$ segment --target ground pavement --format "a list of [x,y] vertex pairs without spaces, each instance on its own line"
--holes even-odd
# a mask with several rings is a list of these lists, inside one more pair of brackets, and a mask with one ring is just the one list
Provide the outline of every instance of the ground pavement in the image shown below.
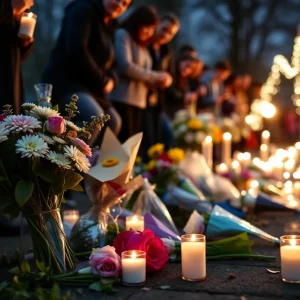
[[[209,299],[236,300],[291,299],[300,299],[300,284],[290,284],[284,283],[281,279],[281,274],[270,274],[267,269],[276,270],[280,267],[279,252],[279,248],[274,247],[268,243],[261,240],[255,239],[255,252],[264,255],[275,255],[278,259],[274,262],[261,262],[245,260],[233,261],[211,261],[207,262],[207,279],[202,282],[186,282],[181,279],[181,265],[178,263],[170,263],[165,270],[157,274],[147,276],[146,284],[142,287],[125,287],[121,285],[116,287],[118,292],[112,295],[107,295],[89,291],[79,286],[67,287],[63,290],[71,290],[75,294],[77,299],[116,299],[137,300],[141,299],[145,300],[156,299],[199,299],[204,300]],[[272,214],[272,216],[263,216],[253,222],[269,233],[278,236],[293,233],[286,230],[288,224],[293,221],[300,221],[300,215],[280,214]],[[11,237],[0,237],[0,253],[9,252],[15,250],[19,245],[19,239]],[[0,269],[0,282],[8,278],[7,268]],[[79,207],[82,212],[86,209],[86,201],[79,203]]]

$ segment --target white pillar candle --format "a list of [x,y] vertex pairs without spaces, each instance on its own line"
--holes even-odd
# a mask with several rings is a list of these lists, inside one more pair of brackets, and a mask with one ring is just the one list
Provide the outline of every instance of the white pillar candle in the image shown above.
[[19,37],[28,39],[33,37],[36,24],[36,20],[37,16],[31,12],[29,13],[23,13],[22,17],[21,18],[19,31],[18,35]]
[[287,282],[300,283],[300,236],[292,235],[289,235],[280,237],[280,245],[281,265],[281,269],[282,277],[283,281]]
[[228,172],[229,169],[228,168],[226,164],[225,163],[221,163],[221,164],[216,166],[216,173],[220,175],[221,175]]
[[208,135],[202,143],[202,151],[203,155],[205,158],[207,162],[207,163],[211,170],[212,170],[213,164],[213,144],[212,137]]
[[231,155],[232,139],[232,135],[228,132],[227,132],[223,134],[222,151],[222,162],[226,164],[229,168],[231,161]]
[[74,226],[76,222],[77,222],[80,217],[79,211],[77,210],[65,210],[63,213],[63,221],[73,226]]
[[143,216],[139,216],[135,215],[133,216],[127,216],[126,219],[126,229],[127,231],[131,230],[140,231],[144,231],[144,218]]
[[205,236],[200,234],[188,234],[181,237],[181,253],[182,275],[182,279],[189,281],[200,281],[206,279],[206,243]]
[[261,144],[265,144],[265,145],[269,146],[270,142],[270,132],[266,130],[262,132],[261,140]]
[[269,157],[269,149],[267,145],[266,144],[262,144],[260,147],[260,159],[263,161],[267,161]]
[[146,254],[144,251],[134,250],[132,251],[126,251],[122,253],[122,280],[124,285],[134,286],[135,285],[139,285],[143,284],[146,280]]

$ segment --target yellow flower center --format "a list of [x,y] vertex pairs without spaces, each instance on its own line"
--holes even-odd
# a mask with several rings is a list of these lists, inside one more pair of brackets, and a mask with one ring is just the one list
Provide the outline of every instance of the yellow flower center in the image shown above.
[[116,158],[109,158],[104,160],[103,159],[102,166],[105,167],[111,167],[115,166],[119,164],[119,160]]

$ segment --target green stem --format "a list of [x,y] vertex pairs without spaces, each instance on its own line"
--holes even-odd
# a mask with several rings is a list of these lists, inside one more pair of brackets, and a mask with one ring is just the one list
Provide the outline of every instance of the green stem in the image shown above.
[[9,184],[11,189],[13,189],[13,187],[8,177],[3,164],[1,158],[0,161],[0,165],[7,180],[8,184]]
[[206,259],[209,260],[214,260],[233,259],[250,259],[266,261],[275,261],[277,257],[273,256],[256,255],[250,254],[229,254],[227,255],[223,255],[207,256]]
[[85,252],[75,253],[75,256],[78,257],[88,256],[92,253],[89,251],[87,252]]

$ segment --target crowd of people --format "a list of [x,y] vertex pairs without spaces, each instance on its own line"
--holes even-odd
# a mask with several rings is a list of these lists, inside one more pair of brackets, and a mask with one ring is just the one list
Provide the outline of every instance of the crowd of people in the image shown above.
[[[229,116],[236,112],[240,115],[246,115],[248,111],[248,92],[252,77],[245,75],[233,75],[229,62],[221,61],[216,63],[213,70],[209,70],[192,45],[182,45],[176,52],[171,48],[170,43],[180,29],[180,21],[176,15],[169,13],[159,16],[156,9],[149,5],[140,6],[132,9],[122,21],[116,20],[133,5],[134,0],[73,0],[67,5],[58,38],[44,69],[40,81],[53,85],[52,103],[61,107],[68,103],[72,94],[77,94],[79,98],[78,106],[80,113],[76,121],[80,122],[88,119],[93,115],[110,114],[109,126],[122,142],[135,133],[144,131],[142,150],[157,142],[163,142],[168,147],[172,146],[173,140],[170,122],[176,111],[193,105],[200,111],[209,111],[218,115]],[[8,103],[13,105],[15,112],[20,113],[20,104],[24,101],[21,74],[21,61],[29,54],[34,39],[25,40],[17,37],[18,27],[22,13],[34,6],[34,0],[3,0],[0,5],[0,22],[4,53],[1,58],[6,60],[1,65],[0,96],[1,106]],[[98,146],[101,141],[101,134],[96,131],[89,144]]]

